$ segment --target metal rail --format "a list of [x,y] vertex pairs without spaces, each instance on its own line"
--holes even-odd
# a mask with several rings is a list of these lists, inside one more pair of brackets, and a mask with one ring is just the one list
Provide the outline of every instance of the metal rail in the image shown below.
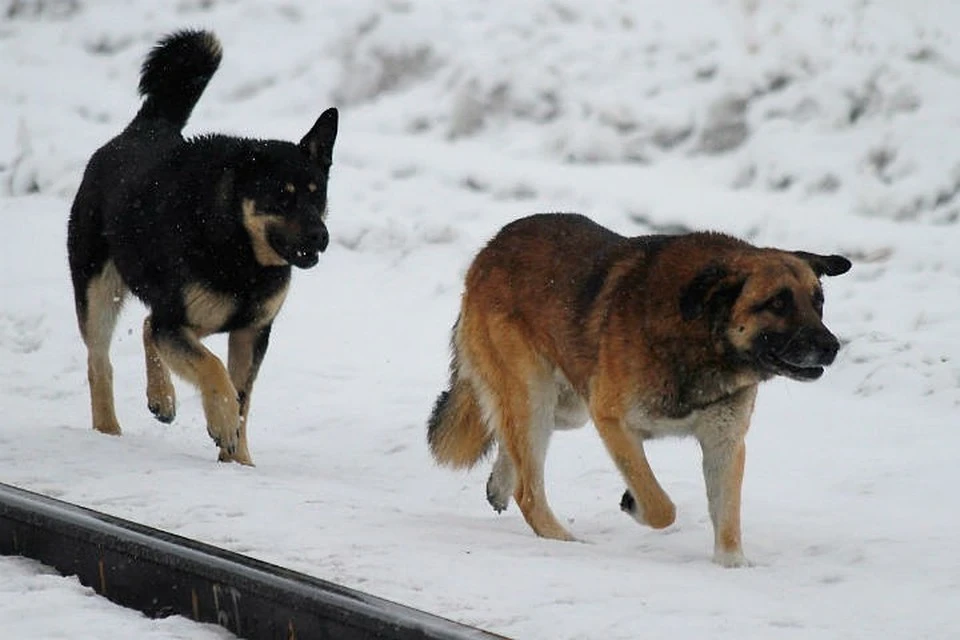
[[246,639],[424,640],[492,640],[503,637],[460,624],[368,594],[169,533],[0,483],[0,555],[24,555],[56,568],[61,574],[78,576],[80,582],[120,605],[140,610],[152,618],[178,614],[203,622],[215,623]]

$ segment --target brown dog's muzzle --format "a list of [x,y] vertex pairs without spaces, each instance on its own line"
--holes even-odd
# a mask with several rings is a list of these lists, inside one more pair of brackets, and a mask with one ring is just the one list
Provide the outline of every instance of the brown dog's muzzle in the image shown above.
[[761,365],[775,375],[782,375],[799,380],[815,380],[822,376],[825,367],[833,363],[840,348],[839,340],[821,324],[819,327],[802,327],[791,334],[767,333],[761,335],[755,344],[754,355]]

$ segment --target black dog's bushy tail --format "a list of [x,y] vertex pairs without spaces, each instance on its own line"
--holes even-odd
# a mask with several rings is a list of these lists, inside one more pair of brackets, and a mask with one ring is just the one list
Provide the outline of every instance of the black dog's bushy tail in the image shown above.
[[195,30],[182,30],[169,35],[159,41],[145,59],[141,68],[139,93],[146,98],[137,116],[138,120],[165,120],[179,130],[184,127],[194,107],[219,65],[222,57],[222,47],[216,36],[212,32]]

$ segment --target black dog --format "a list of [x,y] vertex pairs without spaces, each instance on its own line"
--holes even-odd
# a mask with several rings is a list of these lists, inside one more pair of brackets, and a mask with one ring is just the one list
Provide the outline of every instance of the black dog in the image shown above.
[[[126,129],[92,155],[71,210],[68,231],[68,251],[80,330],[88,351],[88,369],[94,429],[108,434],[121,433],[114,409],[109,345],[126,292],[131,290],[151,310],[143,325],[149,408],[160,421],[170,422],[175,416],[175,397],[169,369],[201,389],[208,432],[220,449],[219,460],[252,464],[247,445],[246,424],[252,386],[267,348],[272,322],[287,295],[292,266],[311,268],[329,242],[325,224],[327,184],[339,114],[332,108],[325,111],[299,143],[208,135],[185,141],[180,132],[222,58],[220,43],[211,32],[181,30],[161,40],[143,62],[139,88],[146,101]],[[227,367],[200,342],[204,335],[229,331],[229,358]]]

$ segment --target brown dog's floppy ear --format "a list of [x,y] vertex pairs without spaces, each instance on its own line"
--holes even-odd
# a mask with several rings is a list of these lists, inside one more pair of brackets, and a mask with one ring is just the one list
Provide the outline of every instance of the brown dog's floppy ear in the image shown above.
[[329,167],[332,163],[332,152],[338,129],[338,110],[334,108],[329,108],[321,114],[311,129],[303,138],[299,144],[300,149],[314,162],[324,168]]
[[743,280],[723,282],[731,276],[730,272],[721,265],[711,264],[700,271],[682,291],[679,303],[682,318],[687,321],[700,317],[708,307],[721,300],[732,302],[738,296],[744,284]]
[[793,254],[807,262],[819,278],[824,275],[831,276],[836,276],[845,273],[851,269],[852,265],[849,259],[839,255],[823,255],[802,251],[794,251]]

